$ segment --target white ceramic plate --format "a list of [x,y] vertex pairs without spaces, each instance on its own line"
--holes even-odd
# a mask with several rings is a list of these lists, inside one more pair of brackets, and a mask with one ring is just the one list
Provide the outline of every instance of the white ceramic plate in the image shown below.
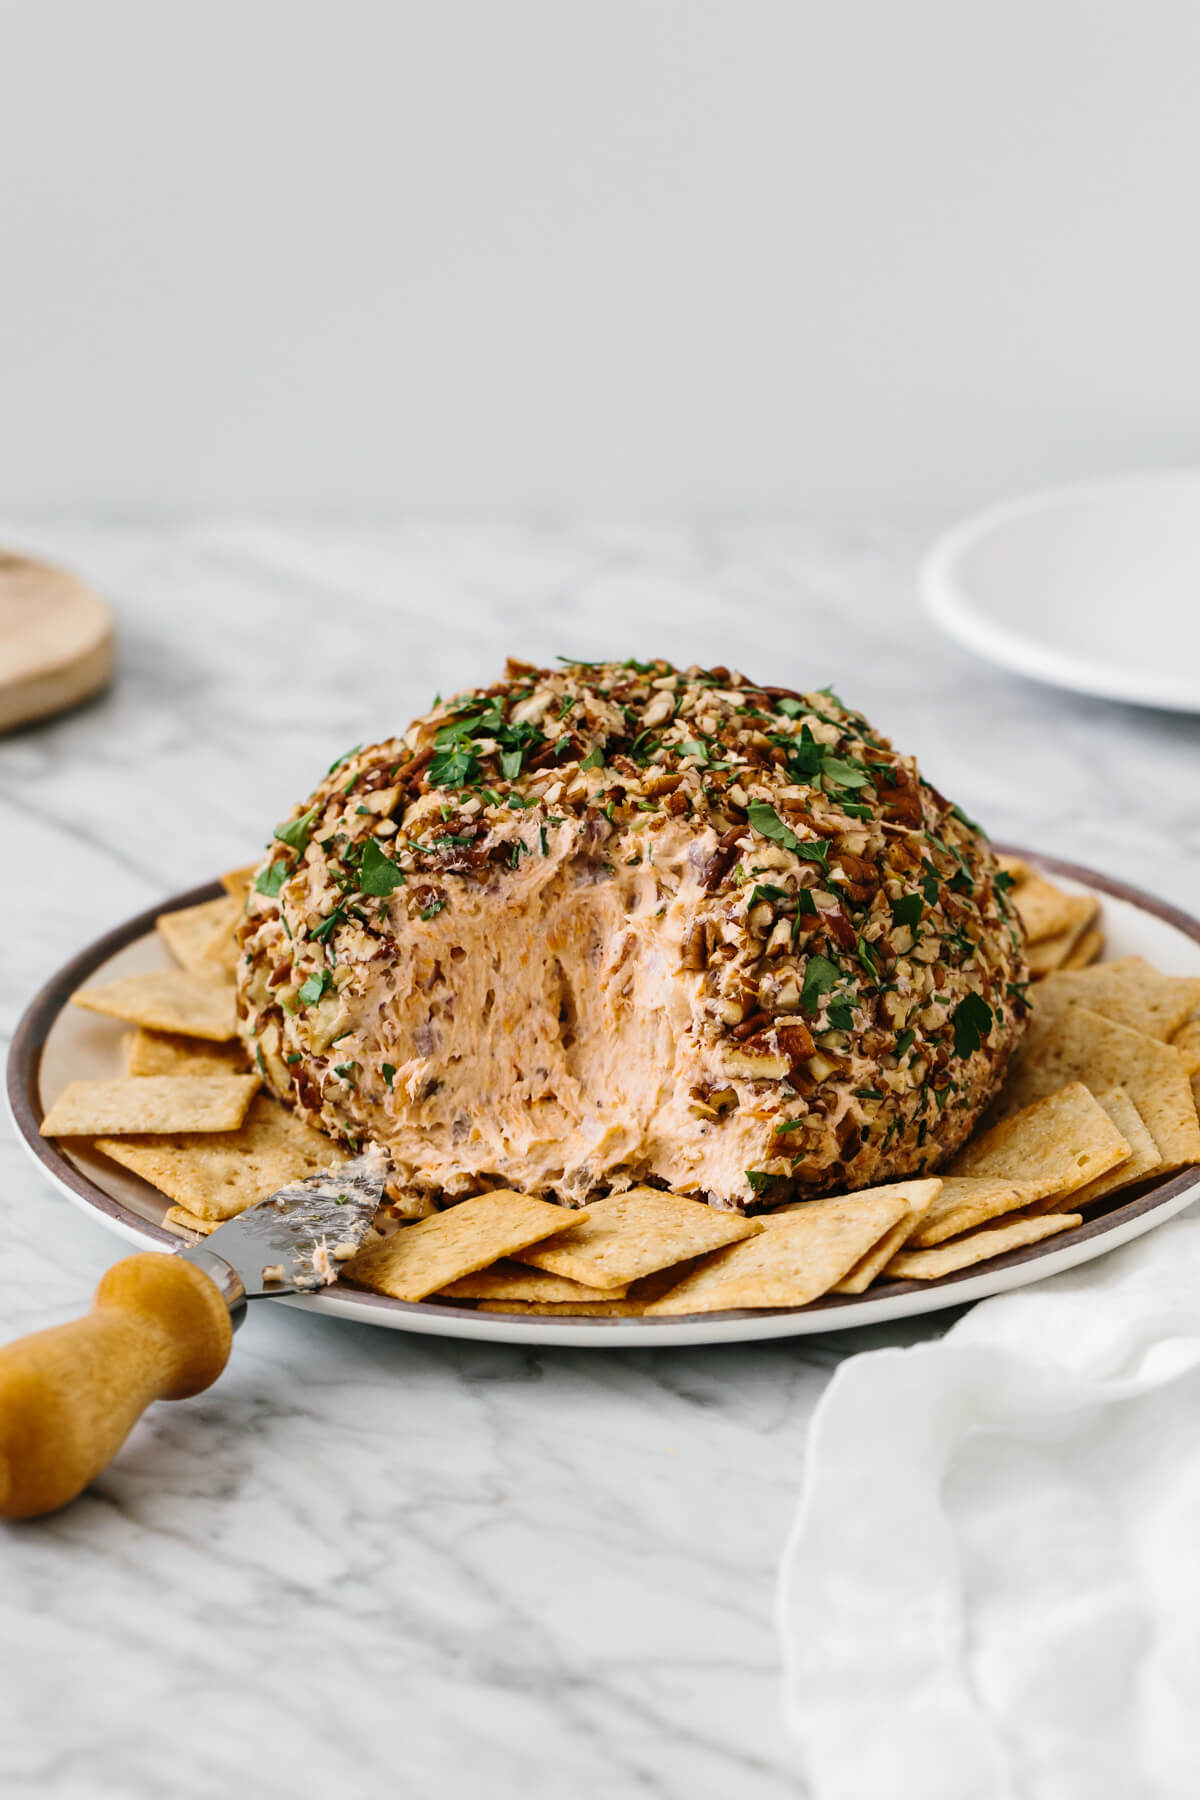
[[1177,471],[1096,482],[1043,493],[990,510],[953,530],[937,544],[921,570],[922,591],[933,615],[948,633],[977,654],[1035,679],[1103,697],[1182,711],[1200,712],[1200,471]]
[[[804,1309],[754,1311],[649,1320],[497,1315],[435,1303],[411,1304],[335,1286],[315,1296],[280,1297],[272,1301],[374,1325],[446,1336],[530,1344],[616,1348],[746,1341],[847,1329],[961,1305],[1041,1279],[1105,1253],[1174,1216],[1200,1194],[1200,1170],[1170,1178],[1130,1200],[1115,1195],[1109,1210],[1090,1216],[1075,1230],[934,1283],[894,1282],[877,1286],[861,1297],[827,1297]],[[122,1025],[69,1005],[68,995],[85,983],[170,965],[149,913],[131,921],[74,958],[31,1003],[13,1040],[8,1069],[9,1102],[18,1132],[37,1164],[66,1198],[139,1248],[177,1250],[181,1242],[159,1224],[167,1203],[155,1189],[99,1155],[41,1138],[38,1127],[46,1106],[70,1079],[121,1075]],[[1081,869],[1022,851],[1071,891],[1096,891],[1101,896],[1108,956],[1139,953],[1168,972],[1200,975],[1200,923],[1143,894]],[[156,912],[217,896],[216,886],[179,896]]]

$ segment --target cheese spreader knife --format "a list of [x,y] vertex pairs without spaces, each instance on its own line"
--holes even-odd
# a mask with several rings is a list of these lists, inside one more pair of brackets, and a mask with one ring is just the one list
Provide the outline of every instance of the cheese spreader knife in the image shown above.
[[224,1370],[248,1301],[265,1296],[313,1291],[336,1279],[340,1265],[358,1250],[381,1201],[388,1159],[374,1146],[359,1157],[290,1185],[225,1223],[201,1243],[174,1253],[147,1252],[126,1257],[104,1274],[87,1316],[0,1347],[0,1518],[19,1519],[42,1515],[71,1501],[110,1462],[151,1400],[189,1398],[210,1386]]

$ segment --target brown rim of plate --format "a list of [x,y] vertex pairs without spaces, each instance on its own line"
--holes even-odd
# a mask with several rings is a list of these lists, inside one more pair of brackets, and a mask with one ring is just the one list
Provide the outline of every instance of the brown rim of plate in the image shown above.
[[[127,1227],[156,1238],[170,1253],[180,1249],[180,1239],[120,1202],[85,1175],[57,1145],[39,1134],[43,1113],[38,1090],[42,1050],[55,1021],[71,996],[104,962],[153,930],[157,916],[219,897],[225,891],[216,880],[168,899],[118,926],[78,953],[43,986],[26,1008],[16,1028],[7,1059],[7,1093],[14,1121],[28,1148],[55,1178],[100,1212]],[[1094,1238],[1177,1197],[1197,1179],[1197,1171],[1188,1168],[1140,1193],[1090,1214],[1079,1227],[931,1281],[895,1281],[874,1285],[862,1295],[827,1295],[803,1308],[738,1309],[722,1313],[643,1319],[570,1317],[572,1327],[619,1331],[630,1323],[668,1327],[696,1319],[746,1319],[774,1317],[797,1311],[829,1313],[915,1292],[946,1294],[946,1306],[954,1305],[954,1287],[985,1272],[1009,1269],[1059,1251],[1067,1239],[1076,1242]],[[1050,874],[1059,874],[1157,917],[1200,945],[1200,921],[1138,889],[1064,860],[1000,842],[992,847],[998,853],[1017,856]],[[346,1289],[356,1302],[390,1312],[435,1313],[440,1317],[476,1318],[475,1309],[423,1302],[409,1303],[357,1289]],[[521,1315],[521,1323],[537,1328],[566,1322],[541,1315]]]

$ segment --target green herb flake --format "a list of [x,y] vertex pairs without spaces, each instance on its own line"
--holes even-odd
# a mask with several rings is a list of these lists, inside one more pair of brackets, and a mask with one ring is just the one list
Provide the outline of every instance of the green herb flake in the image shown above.
[[299,990],[297,1000],[306,1007],[317,1004],[332,985],[332,975],[328,969],[322,968],[309,975]]
[[429,780],[435,786],[443,788],[456,788],[466,786],[476,779],[480,770],[478,759],[466,749],[460,746],[442,751],[434,757],[429,767]]
[[254,885],[256,891],[268,897],[276,898],[289,874],[289,867],[283,860],[271,864],[257,875]]
[[836,964],[827,957],[815,952],[807,961],[801,996],[801,1007],[808,1013],[818,1012],[820,999],[835,988],[840,978],[840,972]]
[[778,1178],[769,1172],[752,1169],[745,1169],[744,1174],[752,1190],[756,1194],[761,1193],[769,1188]]
[[830,1024],[835,1030],[848,1031],[853,1030],[853,1010],[851,1005],[846,999],[837,999],[830,1004],[827,1015]]
[[898,1035],[893,1053],[898,1059],[903,1059],[916,1041],[916,1033],[914,1029],[907,1028]]
[[594,746],[581,761],[580,766],[581,772],[596,768],[604,767],[604,755],[602,749],[598,746]]
[[358,873],[358,889],[365,895],[376,897],[385,897],[407,882],[405,874],[384,852],[376,839],[370,838],[365,845]]
[[955,1009],[952,1015],[956,1055],[961,1058],[968,1057],[980,1049],[993,1024],[992,1009],[977,992],[967,994]]
[[396,1071],[395,1066],[388,1062],[382,1063],[382,1072],[386,1087],[390,1094],[393,1090],[393,1083]]
[[893,920],[897,925],[907,927],[915,933],[923,915],[923,902],[921,894],[914,891],[903,895],[892,901],[891,906]]
[[352,757],[360,752],[364,746],[360,743],[336,758],[327,771],[327,775],[331,775]]
[[315,805],[296,819],[282,823],[275,828],[274,838],[302,855],[310,840],[313,825],[318,815],[319,807]]

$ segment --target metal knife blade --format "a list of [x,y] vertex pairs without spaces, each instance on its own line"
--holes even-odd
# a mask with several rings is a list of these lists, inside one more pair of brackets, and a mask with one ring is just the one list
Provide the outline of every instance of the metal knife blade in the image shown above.
[[[176,1253],[216,1279],[237,1318],[246,1298],[312,1291],[337,1279],[340,1265],[358,1249],[380,1204],[388,1165],[386,1154],[374,1146],[359,1157],[285,1187],[219,1227],[201,1243]],[[221,1272],[218,1265],[225,1264],[237,1280],[230,1282]]]

